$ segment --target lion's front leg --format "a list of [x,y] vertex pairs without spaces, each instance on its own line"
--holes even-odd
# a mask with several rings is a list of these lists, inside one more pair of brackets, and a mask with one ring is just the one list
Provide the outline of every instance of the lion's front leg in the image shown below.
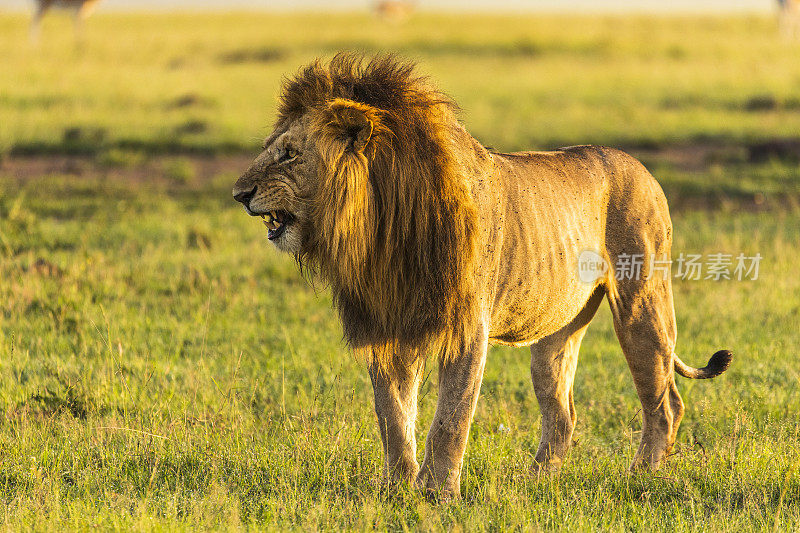
[[470,338],[463,340],[459,351],[440,364],[439,379],[439,394],[437,407],[433,422],[426,441],[425,458],[417,479],[417,485],[425,491],[439,495],[445,499],[460,496],[460,478],[470,426],[479,395],[486,358],[488,343],[488,329],[482,325],[480,330]]
[[370,365],[369,371],[374,391],[375,410],[383,445],[384,455],[384,479],[390,483],[411,483],[419,471],[419,467],[416,456],[415,426],[416,422],[418,389],[424,372],[424,358],[420,356],[402,363],[402,358],[397,358],[397,363],[390,365],[380,365],[376,362]]

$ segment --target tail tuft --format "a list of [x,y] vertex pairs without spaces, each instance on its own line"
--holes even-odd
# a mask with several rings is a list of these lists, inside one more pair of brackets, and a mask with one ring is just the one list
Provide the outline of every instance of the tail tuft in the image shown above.
[[721,374],[730,366],[733,356],[731,351],[727,350],[720,350],[713,354],[708,363],[705,367],[698,369],[689,366],[684,363],[675,354],[673,358],[675,369],[681,376],[693,379],[708,379],[713,378]]
[[710,359],[706,367],[703,369],[709,373],[708,377],[711,378],[715,377],[726,371],[731,364],[733,355],[731,351],[727,350],[721,350],[714,353]]

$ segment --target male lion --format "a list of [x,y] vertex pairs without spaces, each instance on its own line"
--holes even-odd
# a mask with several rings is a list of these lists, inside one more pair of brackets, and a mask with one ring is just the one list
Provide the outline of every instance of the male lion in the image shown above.
[[[532,347],[531,375],[542,416],[542,434],[534,465],[537,472],[557,468],[567,454],[576,419],[572,389],[580,342],[604,295],[612,308],[616,333],[632,373],[643,411],[643,435],[631,467],[657,468],[673,445],[684,408],[672,370],[688,378],[709,378],[721,374],[731,362],[728,350],[715,353],[704,369],[689,368],[675,354],[676,327],[669,276],[616,276],[617,257],[641,256],[646,274],[654,261],[669,258],[672,232],[667,203],[658,183],[638,161],[615,149],[581,145],[550,152],[492,153],[471,137],[454,116],[454,104],[413,73],[413,66],[388,57],[366,60],[342,53],[326,64],[314,62],[284,84],[275,130],[266,140],[262,152],[236,183],[232,193],[250,215],[263,217],[271,243],[318,271],[330,285],[349,345],[367,357],[385,458],[385,475],[390,482],[410,482],[448,497],[458,496],[463,457],[482,379],[488,342]],[[417,462],[415,432],[417,395],[427,351],[439,351],[439,398],[421,469]],[[612,267],[589,284],[578,279],[578,255],[592,249]]]

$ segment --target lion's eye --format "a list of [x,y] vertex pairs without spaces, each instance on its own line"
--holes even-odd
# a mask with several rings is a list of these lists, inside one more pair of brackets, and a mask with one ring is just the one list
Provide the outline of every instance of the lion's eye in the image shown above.
[[278,159],[278,163],[283,163],[295,159],[299,154],[297,151],[287,146],[283,151]]

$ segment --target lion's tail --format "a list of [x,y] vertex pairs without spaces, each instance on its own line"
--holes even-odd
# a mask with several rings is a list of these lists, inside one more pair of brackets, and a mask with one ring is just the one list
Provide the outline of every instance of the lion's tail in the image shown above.
[[728,350],[720,350],[713,354],[705,367],[701,368],[694,368],[685,364],[676,354],[673,354],[674,367],[676,372],[684,377],[694,379],[706,379],[713,378],[723,373],[729,366],[732,360],[732,353]]

